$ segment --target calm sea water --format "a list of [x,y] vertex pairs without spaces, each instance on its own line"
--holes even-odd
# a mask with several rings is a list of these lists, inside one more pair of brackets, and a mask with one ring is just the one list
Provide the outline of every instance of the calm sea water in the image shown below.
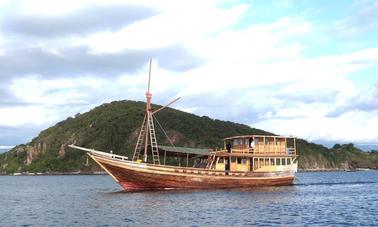
[[211,226],[280,225],[294,226],[313,225],[325,225],[378,226],[378,171],[360,172],[298,173],[295,186],[254,188],[247,190],[210,190],[178,191],[161,191],[130,193],[122,192],[120,187],[108,176],[0,176],[0,226],[143,226],[147,225],[160,226]]

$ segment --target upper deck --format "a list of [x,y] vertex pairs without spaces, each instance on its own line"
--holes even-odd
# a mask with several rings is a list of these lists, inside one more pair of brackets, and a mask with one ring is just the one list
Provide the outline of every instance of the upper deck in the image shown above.
[[230,153],[239,154],[250,154],[254,156],[297,156],[296,147],[296,138],[294,137],[277,136],[259,135],[245,135],[243,136],[239,136],[229,137],[224,139],[224,149]]

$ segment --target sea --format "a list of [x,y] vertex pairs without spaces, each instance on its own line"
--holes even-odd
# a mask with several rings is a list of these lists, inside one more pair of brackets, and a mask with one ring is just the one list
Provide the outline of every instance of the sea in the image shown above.
[[0,226],[245,226],[249,225],[256,226],[378,226],[378,171],[359,171],[357,172],[322,172],[298,173],[294,186],[268,187],[263,187],[244,189],[222,190],[182,190],[126,192],[107,175],[46,176],[0,176]]

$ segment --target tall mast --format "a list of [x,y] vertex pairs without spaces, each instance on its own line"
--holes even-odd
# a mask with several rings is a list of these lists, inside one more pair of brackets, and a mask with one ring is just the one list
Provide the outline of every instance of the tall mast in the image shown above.
[[153,115],[179,100],[181,98],[177,98],[166,105],[161,107],[153,112],[151,105],[152,94],[150,93],[151,75],[152,63],[152,59],[150,59],[149,70],[148,85],[146,95],[146,110],[145,115],[139,134],[135,148],[132,161],[138,161],[142,150],[144,150],[143,161],[147,163],[148,155],[148,147],[150,144],[152,156],[152,160],[153,164],[160,164],[159,152],[158,147],[154,124]]
[[145,137],[144,156],[144,162],[147,162],[147,156],[148,140],[150,133],[151,133],[149,129],[150,121],[152,115],[151,108],[151,103],[152,95],[150,92],[151,71],[152,63],[152,59],[150,59],[149,69],[148,86],[146,94],[146,114],[147,118],[146,119],[147,121],[145,127],[145,132],[147,132],[146,136]]
[[153,119],[153,113],[151,107],[151,103],[152,95],[150,92],[151,73],[152,63],[152,58],[149,65],[149,70],[148,85],[146,95],[146,110],[145,115],[139,134],[137,142],[135,148],[133,157],[133,161],[138,161],[140,155],[143,149],[143,161],[147,163],[148,155],[148,150],[150,144],[151,146],[152,160],[153,164],[160,164],[160,160],[159,155],[157,141]]
[[149,66],[149,75],[148,84],[148,88],[147,93],[149,93],[150,89],[150,84],[151,74],[152,60],[153,59],[150,59]]

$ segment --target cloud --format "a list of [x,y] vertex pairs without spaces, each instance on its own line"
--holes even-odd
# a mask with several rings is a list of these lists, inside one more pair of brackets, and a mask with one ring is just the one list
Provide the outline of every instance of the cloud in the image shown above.
[[331,117],[335,118],[340,116],[346,113],[354,111],[360,111],[364,112],[377,111],[378,109],[378,87],[376,84],[374,87],[360,88],[360,90],[353,95],[349,97],[340,104],[342,105],[337,105],[334,110],[328,113],[326,117]]
[[[346,78],[348,74],[376,64],[378,49],[372,48],[348,53],[323,56],[312,58],[304,58],[299,52],[296,57],[276,60],[275,50],[280,52],[280,48],[285,49],[286,45],[280,46],[272,39],[272,46],[271,58],[265,54],[252,53],[257,59],[264,59],[256,63],[242,60],[236,62],[232,60],[239,58],[242,51],[233,50],[239,54],[236,58],[232,55],[220,56],[219,60],[222,64],[216,61],[195,69],[190,75],[184,76],[186,85],[181,91],[179,96],[199,97],[189,101],[190,105],[184,106],[184,108],[195,108],[194,113],[204,115],[211,112],[213,117],[245,123],[267,130],[283,134],[292,134],[301,136],[305,138],[326,141],[334,139],[340,140],[346,138],[352,141],[360,140],[371,141],[377,138],[371,128],[370,130],[373,135],[366,136],[353,134],[354,138],[348,135],[347,127],[342,131],[325,131],[319,125],[327,124],[337,127],[331,120],[336,119],[337,124],[345,124],[349,126],[358,127],[358,132],[363,134],[363,128],[357,124],[352,124],[347,121],[357,121],[364,125],[364,114],[368,118],[376,107],[375,97],[376,91],[372,90],[361,89]],[[260,39],[267,46],[271,41],[270,39]],[[239,39],[238,45],[242,46],[247,43],[248,37],[244,43]],[[353,118],[353,113],[358,113],[361,117]],[[247,51],[243,59],[249,59]],[[305,130],[301,129],[304,125],[309,128]],[[229,39],[228,42],[234,43],[234,39]],[[306,120],[314,123],[305,124]],[[216,55],[212,60],[218,60]],[[222,47],[217,51],[222,52]],[[246,37],[234,35],[236,37]]]
[[142,67],[151,58],[155,58],[160,59],[161,67],[173,70],[184,71],[198,66],[204,63],[200,59],[189,52],[181,46],[177,45],[170,47],[146,50],[125,50],[114,53],[93,53],[87,46],[69,47],[59,50],[52,50],[42,47],[38,47],[14,49],[6,52],[3,56],[0,56],[0,71],[1,79],[6,79],[31,75],[38,75],[44,78],[52,78],[71,77],[87,75],[94,75],[102,77],[113,77],[118,76],[123,73],[134,73]]
[[0,103],[0,108],[3,107],[16,106],[23,105],[27,105],[29,104],[24,102],[16,96],[10,89],[9,87],[3,84],[1,85],[0,86],[0,98],[1,96]]
[[34,127],[23,126],[21,131],[19,127],[14,127],[4,126],[0,125],[0,133],[1,145],[6,146],[12,146],[29,141],[39,133],[43,128],[37,127],[32,126]]
[[107,74],[110,76],[123,71],[128,71],[133,72],[141,66],[142,62],[145,62],[148,58],[146,53],[135,51],[125,51],[121,53],[102,55],[92,54],[88,48],[84,46],[79,47],[71,47],[58,51],[54,51],[39,47],[25,48],[7,51],[6,54],[0,57],[0,72],[3,77],[10,77],[30,75],[40,75],[47,78],[50,78],[66,76],[73,76],[93,73],[97,73],[102,75]]
[[311,140],[324,141],[354,142],[356,141],[370,143],[378,140],[378,136],[376,133],[376,126],[378,123],[378,111],[362,112],[364,111],[351,111],[341,115],[337,118],[319,117],[303,117],[292,119],[273,119],[262,121],[255,125],[260,128],[264,128],[270,131],[274,126],[275,132],[280,134],[297,136]]
[[[321,37],[318,33],[320,25],[305,13],[292,11],[300,6],[289,1],[274,3],[270,9],[275,16],[271,18],[256,18],[255,5],[209,1],[204,2],[148,1],[141,0],[136,3],[131,1],[124,6],[111,2],[109,6],[97,2],[90,6],[87,1],[49,2],[21,2],[5,9],[0,27],[0,79],[2,83],[0,107],[1,127],[8,127],[2,130],[17,133],[9,128],[16,128],[27,138],[31,138],[21,132],[24,127],[39,129],[47,127],[78,112],[83,112],[105,102],[124,99],[144,100],[149,58],[153,57],[152,80],[153,103],[165,104],[178,96],[183,97],[174,107],[201,115],[243,123],[281,134],[292,134],[308,139],[327,141],[331,139],[369,141],[376,139],[377,134],[367,122],[375,123],[378,97],[377,86],[368,85],[363,87],[349,80],[349,75],[376,65],[378,53],[378,46],[358,47],[352,51],[336,49],[331,42],[325,46],[315,45],[313,41]],[[369,13],[362,10],[367,4],[353,6],[362,13],[338,18],[340,30],[361,27],[370,20],[366,15],[375,15],[373,10]],[[276,11],[277,7],[291,10],[290,16]],[[358,15],[367,20],[357,24],[353,24]],[[0,142],[11,138],[0,136]],[[325,18],[327,26],[332,20]],[[55,22],[57,27],[48,28]],[[356,133],[349,133],[354,127]]]
[[0,150],[8,150],[14,147],[14,146],[5,145],[1,145],[0,148]]
[[206,63],[204,59],[202,59],[198,56],[195,56],[195,54],[191,53],[186,49],[182,47],[178,46],[171,46],[173,47],[165,48],[159,53],[152,54],[151,58],[156,58],[159,62],[159,66],[166,69],[174,70],[180,72],[181,72],[196,68]]
[[[43,1],[36,1],[35,4],[30,4],[26,1],[22,1],[17,4],[4,3],[4,13],[0,21],[0,81],[4,82],[23,77],[35,76],[47,79],[60,78],[69,78],[87,76],[114,78],[126,73],[135,73],[142,68],[150,58],[159,59],[161,67],[178,72],[197,67],[204,63],[200,57],[186,48],[182,43],[174,42],[167,43],[167,45],[150,48],[117,47],[115,51],[97,51],[97,44],[79,41],[85,40],[92,35],[106,32],[117,35],[121,31],[131,25],[138,24],[151,17],[157,17],[168,4],[159,4],[163,7],[156,7],[156,4],[150,4],[144,3],[137,5],[133,2],[121,4],[113,1],[106,4],[96,1],[90,5],[84,1],[51,4]],[[107,39],[104,43],[112,43],[112,39]]]
[[115,52],[125,49],[153,49],[167,47],[172,45],[183,44],[186,48],[198,53],[197,48],[201,48],[204,52],[203,46],[198,47],[197,44],[205,38],[209,36],[217,36],[218,32],[231,27],[242,17],[250,6],[243,4],[237,4],[226,8],[218,7],[219,1],[210,1],[202,2],[196,1],[190,2],[160,1],[158,2],[149,2],[149,4],[155,4],[163,13],[137,22],[118,31],[111,31],[97,32],[82,38],[82,39],[75,41],[80,44],[84,43],[90,46],[93,51],[102,53]]
[[[375,125],[378,119],[376,114],[378,110],[377,86],[369,87],[359,87],[344,77],[337,77],[332,82],[334,86],[329,86],[322,81],[315,82],[311,81],[302,81],[297,87],[293,84],[283,86],[275,91],[270,90],[271,94],[264,99],[267,103],[271,104],[271,110],[259,110],[260,116],[259,120],[252,126],[286,135],[293,135],[316,141],[336,142],[362,142],[371,143],[378,140],[378,135],[375,131]],[[303,98],[300,97],[304,94]]]
[[17,35],[23,35],[29,38],[32,37],[45,37],[49,38],[54,37],[60,37],[68,35],[83,35],[98,31],[107,30],[114,31],[122,28],[137,21],[159,14],[155,9],[149,7],[132,5],[97,5],[95,4],[63,14],[48,15],[34,14],[20,14],[13,12],[3,17],[0,25],[3,32],[13,33]]
[[374,19],[378,17],[378,1],[369,2],[362,3],[352,5],[357,8],[355,13],[348,17],[342,19],[335,22],[334,27],[339,36],[344,38],[348,38],[356,36],[360,36],[362,34],[367,32],[376,30],[378,27],[378,23],[376,19]]

